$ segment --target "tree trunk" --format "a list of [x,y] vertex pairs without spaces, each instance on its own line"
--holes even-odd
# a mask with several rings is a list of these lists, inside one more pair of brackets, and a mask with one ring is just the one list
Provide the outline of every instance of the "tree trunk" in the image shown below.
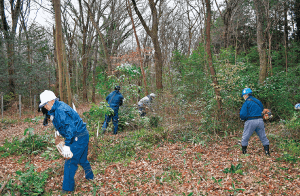
[[[132,0],[133,5],[134,9],[140,20],[144,28],[147,33],[151,38],[153,43],[155,52],[154,51],[155,65],[156,88],[160,90],[164,89],[163,88],[162,81],[162,71],[163,63],[162,54],[159,42],[158,36],[159,16],[160,13],[158,13],[156,7],[156,3],[152,0],[148,0],[151,11],[152,17],[152,27],[150,31],[150,29],[147,25],[145,21],[137,7],[136,2],[135,0]],[[163,1],[159,1],[160,4],[159,7]]]
[[95,56],[93,68],[92,73],[93,71],[93,79],[92,83],[93,81],[92,90],[92,102],[95,103],[96,103],[95,93],[96,83],[95,76],[96,78],[96,72],[97,60],[98,56],[97,58],[98,52],[98,36],[95,41],[95,45],[94,43],[95,49]]
[[56,31],[55,29],[56,35],[56,39],[55,37],[56,43],[57,61],[58,66],[59,84],[59,95],[61,100],[65,101],[63,93],[63,52],[63,44],[62,33],[61,14],[61,9],[60,0],[53,0],[53,5],[55,13],[55,17]]
[[82,80],[83,87],[82,85],[83,91],[83,100],[87,102],[88,101],[87,92],[87,87],[86,83],[87,75],[87,64],[88,58],[87,60],[86,46],[87,30],[84,26],[83,32],[83,36],[82,49],[82,58],[83,74],[83,82]]
[[53,27],[53,40],[54,44],[53,42],[54,50],[54,59],[55,75],[56,80],[55,85],[55,94],[58,95],[59,93],[59,71],[57,63],[57,57],[56,42],[56,31],[54,25]]
[[6,47],[8,66],[9,86],[9,92],[12,93],[12,96],[15,96],[15,88],[14,75],[15,71],[14,64],[14,45],[16,30],[18,22],[18,19],[22,8],[21,7],[21,0],[17,0],[17,1],[14,5],[14,1],[10,1],[11,11],[10,9],[11,18],[11,22],[12,24],[10,28],[9,26],[6,17],[5,13],[5,9],[4,0],[0,0],[0,12],[1,18],[0,23],[1,30],[3,31],[5,42],[6,40]]
[[288,62],[287,58],[288,58],[287,54],[288,42],[288,20],[287,16],[288,8],[286,3],[284,3],[284,41],[285,53],[285,57],[286,71],[287,74],[288,70]]
[[263,15],[264,11],[262,7],[263,3],[259,0],[254,0],[254,4],[256,13],[257,23],[257,42],[259,57],[260,63],[259,80],[259,84],[263,84],[267,76],[267,62],[266,47],[264,31],[264,26],[263,28],[264,23],[264,19]]
[[65,63],[63,63],[65,71],[64,78],[66,79],[64,79],[66,83],[65,85],[66,87],[66,91],[67,89],[66,93],[67,99],[66,98],[68,105],[72,107],[72,97],[70,81],[70,77],[69,73],[68,62],[66,52],[65,45],[63,41],[63,62]]
[[156,85],[157,89],[163,89],[162,80],[162,72],[163,62],[161,49],[159,43],[158,37],[157,34],[155,34],[151,36],[155,51],[154,53],[155,63],[155,69]]
[[222,113],[222,100],[219,89],[218,89],[219,87],[215,72],[212,61],[212,57],[210,45],[210,37],[211,19],[211,9],[210,0],[205,0],[206,4],[207,19],[206,22],[206,52],[208,56],[208,58],[207,56],[210,72],[213,83],[215,93],[218,106],[218,111],[220,117]]
[[130,5],[129,0],[127,0],[127,8],[129,15],[131,19],[132,24],[132,28],[133,28],[137,44],[138,48],[138,50],[137,48],[139,56],[140,62],[140,66],[143,78],[143,80],[145,88],[145,92],[146,96],[148,95],[148,91],[147,87],[146,78],[143,66],[143,62],[142,58],[140,45],[139,40],[137,35],[135,26],[134,21],[132,15],[132,13]]

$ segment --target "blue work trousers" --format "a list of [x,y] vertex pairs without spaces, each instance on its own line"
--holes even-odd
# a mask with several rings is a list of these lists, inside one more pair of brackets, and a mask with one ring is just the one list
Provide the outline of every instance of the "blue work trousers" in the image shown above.
[[70,159],[65,159],[64,172],[63,185],[62,189],[66,191],[74,191],[75,186],[75,182],[74,177],[76,172],[78,168],[78,164],[80,164],[84,170],[85,172],[85,178],[89,180],[90,180],[94,179],[94,175],[91,168],[89,161],[87,159],[88,151],[89,135],[87,131],[85,132],[87,133],[83,135],[78,137],[73,138],[72,141],[70,148],[72,153],[73,153],[73,157]]
[[248,142],[250,138],[254,131],[256,132],[260,139],[263,145],[263,146],[268,145],[269,145],[269,141],[266,136],[265,132],[264,123],[262,118],[258,118],[260,119],[247,120],[244,125],[244,130],[241,143],[243,147],[244,146],[248,146]]
[[105,115],[105,120],[102,127],[103,133],[105,132],[109,122],[110,122],[112,118],[112,120],[114,127],[114,134],[117,134],[118,126],[118,109],[120,108],[111,108],[114,110],[114,114],[112,115]]

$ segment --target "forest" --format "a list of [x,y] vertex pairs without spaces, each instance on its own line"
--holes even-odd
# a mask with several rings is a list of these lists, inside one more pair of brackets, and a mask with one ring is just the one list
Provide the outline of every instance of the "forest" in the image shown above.
[[[0,195],[60,195],[64,178],[64,158],[56,148],[56,129],[50,120],[45,126],[43,113],[38,111],[40,95],[44,90],[52,90],[60,100],[74,108],[86,125],[89,135],[88,152],[87,156],[94,174],[94,180],[86,180],[83,168],[79,166],[75,176],[75,189],[69,195],[282,195],[300,195],[300,110],[296,106],[300,100],[300,0],[43,0],[0,0],[0,95],[1,99],[0,142]],[[246,121],[241,120],[240,111],[245,101],[241,95],[244,88],[250,88],[254,95],[272,114],[272,118],[263,120],[266,135],[270,143],[270,156],[266,155],[257,130],[250,138],[246,154],[242,153],[241,142]],[[102,133],[102,127],[105,117],[112,114],[106,98],[118,85],[124,98],[118,112],[118,134],[113,134],[114,126],[112,122],[108,125],[106,133]],[[145,109],[146,116],[139,115],[139,101],[152,93],[156,95],[151,107]]]

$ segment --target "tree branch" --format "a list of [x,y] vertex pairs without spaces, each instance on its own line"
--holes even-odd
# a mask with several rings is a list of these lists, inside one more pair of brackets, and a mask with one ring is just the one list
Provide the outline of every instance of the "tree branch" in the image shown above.
[[140,12],[137,7],[136,2],[135,0],[131,0],[133,4],[134,9],[140,20],[147,33],[147,34],[151,36],[152,32],[152,30],[150,30],[143,18]]

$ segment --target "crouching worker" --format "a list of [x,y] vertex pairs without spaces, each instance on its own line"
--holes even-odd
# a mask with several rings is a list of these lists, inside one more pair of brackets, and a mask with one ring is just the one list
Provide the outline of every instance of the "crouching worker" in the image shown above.
[[151,93],[151,94],[142,98],[138,103],[138,108],[140,116],[142,117],[146,115],[146,107],[147,107],[152,111],[153,111],[152,107],[152,103],[156,95],[153,93]]
[[109,107],[113,109],[114,113],[113,115],[105,115],[105,120],[102,127],[103,134],[104,134],[107,128],[109,121],[110,123],[111,118],[114,126],[114,134],[117,134],[118,126],[118,115],[119,105],[120,107],[123,103],[124,96],[120,93],[120,86],[116,86],[114,91],[109,94],[106,98],[107,103],[108,101]]
[[269,150],[269,141],[266,136],[265,132],[264,123],[262,115],[262,110],[263,112],[264,108],[261,102],[257,99],[252,96],[252,90],[249,88],[244,88],[241,95],[245,100],[245,101],[240,111],[240,119],[246,122],[244,124],[244,129],[241,143],[242,145],[242,153],[246,155],[247,151],[248,142],[250,138],[254,131],[256,132],[260,139],[264,147],[264,148],[266,155],[270,155]]
[[63,146],[62,153],[65,159],[66,158],[64,166],[64,174],[62,190],[61,192],[64,194],[70,191],[74,191],[75,184],[74,177],[79,164],[82,166],[85,172],[85,178],[89,180],[93,180],[94,176],[89,162],[87,159],[88,152],[89,134],[86,128],[86,123],[83,122],[78,113],[73,110],[70,106],[63,102],[58,100],[58,99],[52,91],[46,90],[40,94],[40,103],[39,108],[44,107],[47,109],[51,119],[54,126],[61,136],[65,137],[65,146]]

